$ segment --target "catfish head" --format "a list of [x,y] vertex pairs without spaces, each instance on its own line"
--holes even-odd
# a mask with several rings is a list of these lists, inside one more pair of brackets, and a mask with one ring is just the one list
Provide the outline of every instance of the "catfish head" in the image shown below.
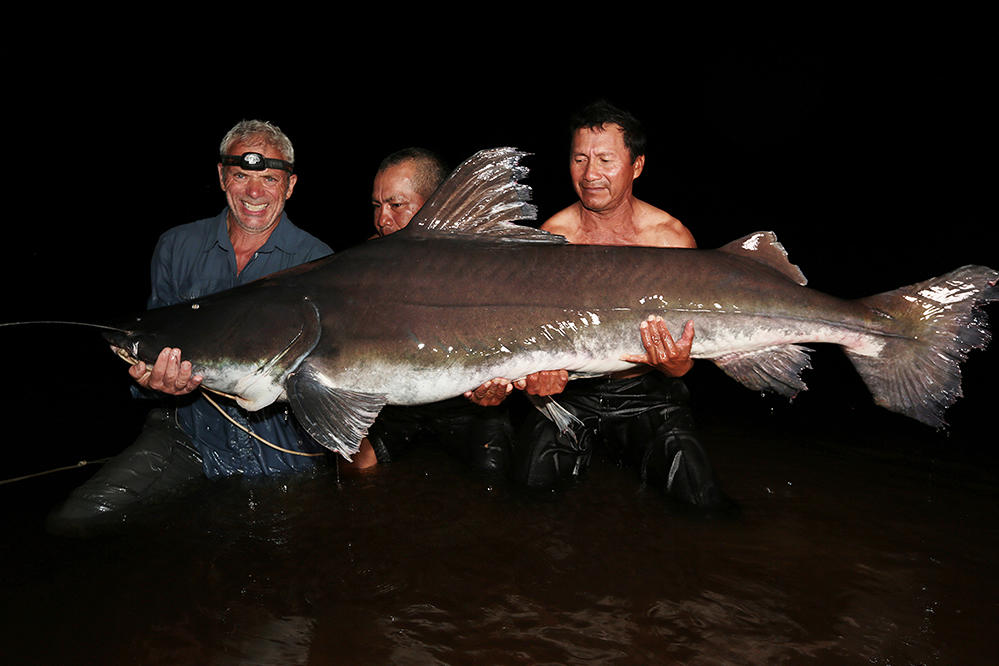
[[180,348],[182,358],[191,362],[194,373],[204,376],[203,386],[233,396],[243,408],[254,411],[285,397],[284,380],[315,349],[321,334],[319,310],[313,302],[299,292],[264,283],[256,283],[168,307],[152,309],[104,331],[103,335],[117,355],[131,363],[143,361],[151,365],[164,347]]

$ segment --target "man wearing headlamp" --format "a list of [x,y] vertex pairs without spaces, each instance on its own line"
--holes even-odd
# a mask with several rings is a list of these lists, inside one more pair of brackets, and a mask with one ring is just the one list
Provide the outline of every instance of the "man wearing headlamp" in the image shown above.
[[[294,454],[268,447],[234,425],[198,394],[190,395],[202,382],[178,349],[164,348],[151,368],[140,361],[128,370],[140,388],[171,396],[167,409],[153,409],[136,443],[105,465],[93,478],[72,493],[65,505],[55,514],[55,526],[84,524],[88,518],[114,518],[135,502],[199,476],[259,475],[311,469],[324,459],[323,449],[311,441],[284,410],[274,405],[249,416],[234,407],[225,407],[229,415],[269,442]],[[171,228],[160,237],[154,250],[151,269],[152,287],[148,308],[164,307],[225,290],[332,253],[329,246],[292,224],[283,210],[296,185],[293,147],[287,136],[271,123],[244,120],[232,128],[221,143],[217,174],[228,205],[218,216]]]
[[[264,244],[274,227],[281,219],[285,202],[291,195],[297,180],[292,163],[283,159],[266,156],[263,152],[247,151],[236,154],[221,154],[218,166],[219,179],[229,205],[227,219],[228,232],[237,254],[237,270],[242,271],[252,254]],[[252,147],[265,152],[269,155],[281,154],[276,147],[262,145]],[[241,151],[252,146],[237,143],[230,146],[229,150]]]

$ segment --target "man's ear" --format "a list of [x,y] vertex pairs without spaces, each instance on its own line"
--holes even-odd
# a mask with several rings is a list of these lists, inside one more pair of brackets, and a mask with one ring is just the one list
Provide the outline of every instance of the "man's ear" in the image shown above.
[[635,160],[632,166],[634,172],[633,179],[637,178],[641,173],[643,171],[645,159],[645,155],[639,155]]

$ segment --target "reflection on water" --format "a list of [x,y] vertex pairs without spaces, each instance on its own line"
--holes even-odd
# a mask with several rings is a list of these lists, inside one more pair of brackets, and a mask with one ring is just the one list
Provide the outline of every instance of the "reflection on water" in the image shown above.
[[835,431],[765,425],[705,428],[704,438],[725,488],[741,505],[734,515],[699,515],[671,504],[652,489],[639,489],[632,472],[597,460],[584,483],[556,492],[530,492],[469,474],[447,456],[428,449],[374,472],[336,478],[332,473],[275,483],[235,479],[201,484],[192,493],[127,522],[112,533],[85,538],[55,538],[41,529],[44,500],[30,510],[26,492],[52,500],[81,479],[63,477],[3,491],[8,506],[21,508],[8,522],[2,552],[4,596],[3,663],[206,664],[463,663],[752,663],[984,664],[997,662],[999,515],[994,467],[936,458],[918,447],[878,448],[879,432],[862,441],[841,441]]

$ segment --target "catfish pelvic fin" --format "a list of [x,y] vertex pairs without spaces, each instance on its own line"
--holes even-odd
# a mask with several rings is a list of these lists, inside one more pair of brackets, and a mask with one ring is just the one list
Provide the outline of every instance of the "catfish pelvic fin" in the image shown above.
[[350,460],[352,455],[358,451],[362,439],[386,402],[386,396],[331,387],[322,372],[313,367],[307,359],[286,379],[286,393],[292,408],[299,422],[316,442]]
[[790,263],[787,253],[782,244],[777,241],[776,234],[771,231],[759,231],[751,234],[722,246],[719,250],[731,254],[748,258],[768,266],[781,273],[803,287],[808,281],[798,266]]
[[515,223],[522,220],[537,220],[537,208],[529,203],[532,193],[530,186],[520,183],[518,179],[525,178],[530,169],[519,164],[520,158],[528,154],[514,148],[506,147],[479,151],[456,168],[425,203],[411,223],[402,231],[412,235],[421,233],[471,235],[508,241],[566,243],[564,237]]

